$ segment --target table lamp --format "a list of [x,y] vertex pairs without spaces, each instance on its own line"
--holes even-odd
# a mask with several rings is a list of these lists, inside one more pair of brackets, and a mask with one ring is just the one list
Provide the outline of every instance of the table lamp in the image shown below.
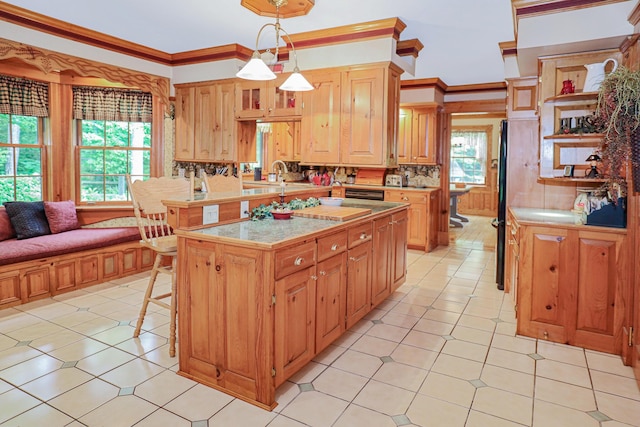
[[598,178],[601,176],[600,175],[596,167],[598,162],[602,160],[601,159],[598,154],[593,153],[585,160],[590,163],[591,169],[586,177],[587,178]]

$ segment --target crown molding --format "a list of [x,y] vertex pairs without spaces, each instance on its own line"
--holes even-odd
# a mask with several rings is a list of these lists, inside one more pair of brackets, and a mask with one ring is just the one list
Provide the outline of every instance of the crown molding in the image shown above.
[[434,88],[446,93],[448,86],[439,78],[427,78],[423,79],[401,80],[401,90],[425,89]]
[[628,22],[635,26],[640,22],[640,2],[638,2],[630,14],[629,19],[628,17]]
[[396,47],[396,53],[400,56],[412,56],[416,59],[418,57],[420,52],[424,47],[424,46],[419,39],[412,39],[408,40],[398,41]]

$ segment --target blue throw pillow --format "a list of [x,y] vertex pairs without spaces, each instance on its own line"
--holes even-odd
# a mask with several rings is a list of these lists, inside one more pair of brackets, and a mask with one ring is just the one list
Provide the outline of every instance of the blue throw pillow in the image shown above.
[[42,200],[37,202],[5,202],[4,205],[13,227],[16,233],[17,240],[26,239],[43,235],[51,234]]

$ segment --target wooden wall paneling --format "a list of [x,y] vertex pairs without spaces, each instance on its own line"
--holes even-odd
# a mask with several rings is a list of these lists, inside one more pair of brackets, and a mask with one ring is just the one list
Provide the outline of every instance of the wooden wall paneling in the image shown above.
[[435,213],[438,219],[438,245],[448,246],[449,242],[450,201],[449,173],[451,146],[451,114],[447,111],[438,115],[439,125],[439,131],[437,136],[438,140],[437,145],[441,148],[440,158],[441,156],[440,179],[442,191],[440,197],[440,202],[435,204],[440,207],[439,212]]
[[12,271],[12,272],[0,274],[0,306],[2,305],[14,303],[21,301],[20,275],[18,271]]
[[50,174],[44,180],[51,192],[45,190],[43,195],[46,200],[59,201],[75,199],[75,182],[74,145],[72,127],[72,86],[64,84],[50,83],[49,88],[50,115],[49,120],[49,130],[48,134],[50,138],[49,145],[50,150],[47,157],[50,167],[43,165],[44,170],[48,170]]

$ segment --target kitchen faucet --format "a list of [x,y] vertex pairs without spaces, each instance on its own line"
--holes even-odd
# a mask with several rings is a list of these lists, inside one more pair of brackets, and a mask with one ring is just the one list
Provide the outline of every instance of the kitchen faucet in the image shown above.
[[284,179],[282,176],[282,169],[283,169],[285,174],[289,173],[286,165],[283,161],[279,160],[275,160],[272,164],[271,167],[271,169],[274,173],[275,171],[275,165],[277,164],[281,164],[282,166],[281,170],[279,172],[278,177],[278,181],[283,181]]

